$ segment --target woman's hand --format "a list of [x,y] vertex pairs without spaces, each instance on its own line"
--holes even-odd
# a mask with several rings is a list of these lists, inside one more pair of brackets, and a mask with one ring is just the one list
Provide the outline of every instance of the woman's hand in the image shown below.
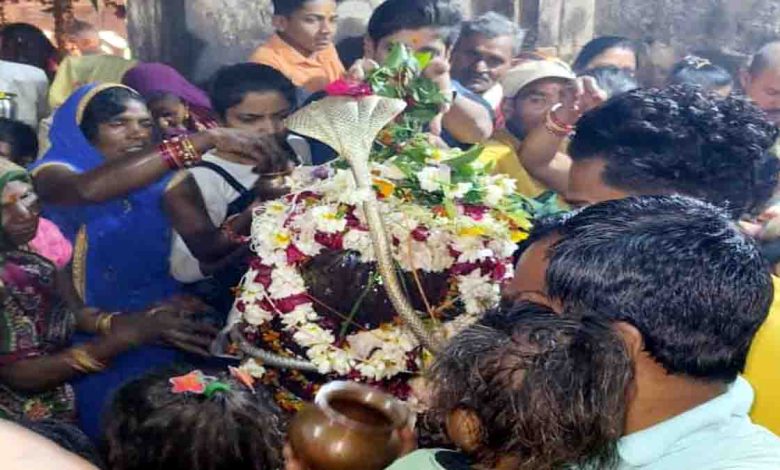
[[583,114],[599,106],[608,99],[606,92],[600,88],[594,77],[579,77],[571,86],[567,87],[562,91],[561,104],[555,111],[555,117],[561,122],[574,126]]
[[209,135],[214,148],[222,154],[237,155],[256,163],[259,172],[271,172],[280,171],[288,166],[293,156],[292,151],[284,140],[284,136],[276,134],[260,134],[239,129],[225,128],[216,128],[206,131]]
[[179,349],[202,356],[210,356],[209,347],[219,331],[214,327],[204,323],[191,320],[192,315],[204,311],[206,307],[198,300],[182,296],[171,299],[168,303],[155,306],[146,311],[141,313],[116,317],[112,330],[113,334],[132,344],[146,344],[158,341],[163,341]]

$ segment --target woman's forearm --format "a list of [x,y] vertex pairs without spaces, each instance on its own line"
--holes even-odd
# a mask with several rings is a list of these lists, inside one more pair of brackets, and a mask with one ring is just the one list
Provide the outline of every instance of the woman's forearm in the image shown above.
[[[159,149],[155,148],[145,154],[130,158],[107,162],[87,172],[78,174],[63,167],[44,168],[36,177],[36,190],[46,203],[69,205],[96,204],[123,196],[154,183],[170,172],[171,168]],[[190,136],[191,143],[200,154],[213,148],[214,138],[209,130]]]
[[[83,374],[73,366],[74,359],[73,348],[70,348],[53,355],[23,360],[0,368],[0,381],[14,389],[30,393],[41,392],[58,386]],[[108,365],[111,359],[134,346],[133,342],[115,335],[109,335],[77,347],[101,364]]]
[[545,125],[541,125],[529,132],[525,138],[518,152],[519,161],[532,177],[547,187],[559,193],[565,193],[568,187],[568,179],[571,162],[568,156],[558,152],[566,138],[555,134],[546,129]]

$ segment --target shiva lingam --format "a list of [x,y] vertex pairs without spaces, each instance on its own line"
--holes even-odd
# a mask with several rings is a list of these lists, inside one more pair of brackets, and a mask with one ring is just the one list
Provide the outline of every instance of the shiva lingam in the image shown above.
[[319,390],[313,403],[305,406],[295,417],[289,426],[288,439],[296,457],[300,459],[312,470],[341,470],[346,469],[379,470],[384,468],[400,456],[401,448],[398,431],[409,424],[411,414],[407,406],[392,396],[375,388],[353,382],[336,381],[325,385]]
[[[358,94],[332,95],[306,106],[286,120],[290,131],[328,144],[340,158],[320,167],[297,167],[284,182],[290,193],[257,207],[253,216],[250,267],[237,290],[237,298],[227,327],[233,347],[244,354],[244,369],[274,389],[278,404],[290,411],[300,410],[302,403],[314,397],[319,387],[333,380],[352,380],[376,386],[403,400],[414,399],[411,383],[445,340],[499,303],[499,286],[511,275],[514,244],[527,235],[531,211],[528,201],[514,193],[514,182],[505,176],[491,175],[477,160],[480,150],[436,149],[421,129],[438,111],[438,89],[419,75],[420,65],[401,53],[373,76],[378,81],[358,85]],[[372,90],[387,92],[394,97],[374,95]]]

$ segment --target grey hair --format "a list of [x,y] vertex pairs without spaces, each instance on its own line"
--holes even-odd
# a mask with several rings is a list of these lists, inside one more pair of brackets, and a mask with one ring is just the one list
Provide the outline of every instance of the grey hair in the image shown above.
[[464,22],[461,33],[461,37],[464,37],[475,34],[481,34],[490,39],[502,36],[510,36],[513,40],[513,56],[518,56],[521,52],[524,39],[526,34],[525,30],[521,28],[507,17],[494,11],[490,11],[474,19]]
[[780,60],[777,58],[780,53],[780,40],[776,40],[768,43],[759,49],[753,57],[748,67],[748,71],[751,76],[756,77],[768,69],[778,68],[780,65]]

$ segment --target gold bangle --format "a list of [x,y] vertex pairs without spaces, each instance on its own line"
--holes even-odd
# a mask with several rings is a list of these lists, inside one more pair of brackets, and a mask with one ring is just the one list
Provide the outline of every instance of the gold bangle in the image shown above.
[[147,311],[145,314],[146,317],[153,317],[160,313],[169,309],[169,307],[163,306],[158,306]]
[[113,318],[116,316],[116,313],[101,313],[96,321],[96,331],[101,335],[106,336],[111,334]]
[[69,349],[66,361],[74,370],[85,374],[99,372],[105,369],[106,366],[96,359],[83,347],[77,347]]

